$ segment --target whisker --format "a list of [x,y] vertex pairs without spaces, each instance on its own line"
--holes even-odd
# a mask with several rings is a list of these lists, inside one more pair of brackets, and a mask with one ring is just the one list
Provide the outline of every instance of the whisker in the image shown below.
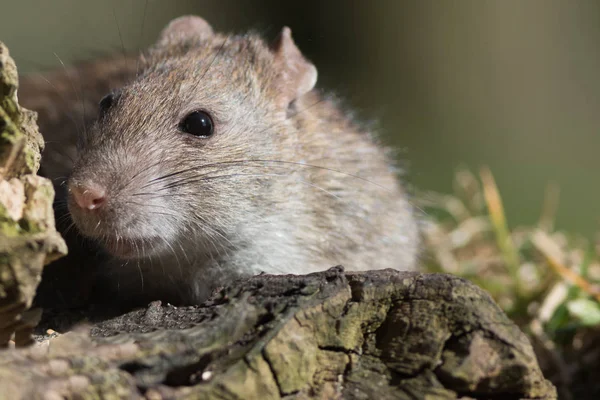
[[63,233],[63,236],[66,236],[75,225],[75,223],[73,220],[65,230]]
[[[177,263],[181,278],[182,276],[183,278],[183,272],[181,264],[176,252],[170,243],[167,239],[161,236],[161,238],[169,248],[173,254]],[[174,281],[173,280],[172,276],[170,276],[172,281]]]
[[[83,110],[83,118],[82,122],[83,132],[84,136],[88,136],[87,135],[85,127],[85,109],[83,101],[82,96],[76,89],[72,79],[70,75],[66,66],[63,61],[58,55],[57,53],[53,53],[54,55],[58,60],[62,66],[66,76],[68,79],[72,89],[76,96],[77,101],[84,107]],[[79,75],[78,75],[80,82],[80,88],[81,86],[81,79]]]
[[[81,97],[80,100],[79,99],[82,109],[82,124],[84,137],[88,138],[87,127],[86,109],[85,104],[85,92],[83,88],[83,81],[81,77],[81,73],[79,69],[75,68],[74,70],[77,75],[77,79],[79,83],[79,92]],[[71,157],[71,161],[74,162],[74,161]]]
[[[138,52],[141,51],[140,47],[142,43],[143,39],[144,29],[146,17],[146,14],[148,6],[149,1],[147,0],[146,0],[144,6],[142,20],[139,39],[138,42]],[[136,74],[135,72],[136,77],[138,76],[139,72],[139,65],[140,57],[138,57],[136,61]]]
[[56,181],[60,179],[64,180],[60,184],[60,186],[64,185],[67,182],[68,178],[67,176],[58,176],[60,177],[55,177],[50,180],[55,181]]
[[[137,268],[139,272],[141,284],[141,290],[143,293],[144,289],[144,277],[142,269],[140,264],[139,255],[139,249],[138,251],[138,257],[137,264]],[[136,246],[137,248],[137,245]]]
[[[124,204],[133,204],[140,207],[154,207],[163,210],[169,210],[165,207],[159,206],[158,205],[146,204],[142,204],[138,202],[130,201],[125,201]],[[154,214],[167,216],[172,217],[177,219],[179,217],[175,214],[170,213],[166,212],[163,212],[153,211]]]
[[[196,183],[204,181],[226,178],[245,177],[289,177],[289,175],[279,174],[252,174],[236,173],[234,174],[230,174],[214,176],[204,177],[195,179],[191,179],[187,181],[180,183],[174,186],[166,186],[157,190],[153,193],[137,193],[132,195],[137,196],[154,196],[158,197],[165,196],[161,194],[155,193],[162,190],[171,189],[177,187]],[[311,182],[303,180],[294,179],[294,181],[308,185],[324,192],[339,200],[343,200],[340,197],[325,189]],[[169,196],[179,195],[177,193],[170,193]]]
[[[122,190],[131,182],[140,175],[148,170],[153,168],[163,163],[163,160],[161,159],[146,168],[140,168],[140,170],[136,173],[126,182],[120,186],[118,190]],[[146,187],[146,185],[145,185],[141,187],[143,188],[142,189]]]
[[[274,163],[286,165],[291,165],[309,168],[313,168],[337,173],[357,179],[373,185],[387,191],[391,191],[391,189],[372,181],[354,174],[352,174],[326,167],[296,162],[280,160],[253,159],[253,160],[228,161],[203,165],[198,167],[198,169],[209,167],[227,165],[232,164],[236,165],[255,162],[266,163]],[[176,187],[180,184],[192,182],[197,182],[203,179],[196,176],[185,178],[172,182],[158,189],[157,191],[169,189]],[[166,175],[165,177],[157,178],[150,182],[154,183],[157,182],[157,179],[163,180],[163,179],[195,170],[197,168],[190,168],[185,170],[180,171]],[[248,165],[246,166],[260,168],[264,168],[268,166],[258,166]],[[151,186],[147,184],[141,187],[143,188]]]
[[[188,224],[188,230],[193,234],[198,228],[202,231],[205,236],[205,240],[207,240],[217,254],[219,258],[222,258],[221,254],[217,245],[218,241],[215,235],[219,236],[227,242],[232,245],[229,239],[227,238],[216,229],[207,224],[205,219],[200,216],[195,216],[200,221],[190,221]],[[225,253],[228,254],[227,248],[222,244],[220,246]],[[212,252],[209,252],[209,255],[213,261]]]
[[[248,159],[246,160],[240,160],[226,161],[201,165],[196,167],[192,167],[182,170],[170,173],[161,177],[152,179],[146,184],[141,187],[142,189],[151,186],[156,183],[169,178],[189,172],[200,170],[204,168],[215,167],[229,165],[238,165],[248,163],[272,163],[297,166],[324,170],[337,173],[346,176],[354,178],[373,185],[387,191],[391,191],[393,190],[370,180],[357,175],[345,172],[328,167],[325,167],[312,164],[308,164],[300,162],[281,160],[259,159]],[[266,166],[255,166],[249,165],[249,167],[268,167]]]
[[187,250],[186,252],[182,244],[178,240],[177,244],[181,250],[181,252],[184,256],[187,262],[187,265],[192,265],[192,264],[188,256],[187,255]]
[[[198,168],[203,168],[212,166],[216,166],[233,163],[253,161],[273,162],[273,160],[240,160],[238,161],[232,161],[215,163],[207,164],[197,167],[193,167],[180,171],[174,172],[152,180],[142,187],[143,188],[147,187],[153,182],[159,181],[177,175],[190,171],[193,171]],[[322,98],[320,100],[286,118],[283,122],[284,123],[288,120],[294,118],[303,112],[311,108],[324,101],[326,99]],[[227,37],[217,53],[206,71],[203,76],[204,76],[214,61],[217,55],[220,53],[229,37]],[[272,128],[282,122],[278,122],[262,130],[261,132],[264,132]],[[334,170],[329,168],[330,171],[334,171],[337,172],[342,173],[344,172]],[[307,164],[298,163],[298,165],[305,165]],[[318,168],[316,165],[312,167]],[[324,169],[328,169],[328,168],[323,167]],[[364,180],[364,178],[358,178]],[[354,175],[348,174],[350,176]]]
[[[43,75],[40,73],[35,74],[47,83],[54,89],[55,93],[59,95],[59,97],[63,102],[68,103],[68,101],[61,91],[57,90],[59,89]],[[78,134],[81,132],[76,120],[70,112],[69,113],[65,113],[65,115],[73,124],[75,128],[75,130]],[[67,73],[67,77],[70,79]],[[65,68],[65,74],[66,70]],[[63,66],[64,68],[64,63]],[[48,143],[50,142],[45,142]]]
[[198,82],[202,82],[204,80],[203,79],[212,67],[217,57],[221,55],[225,47],[225,46],[231,37],[231,35],[228,35],[223,42],[213,57],[211,61],[205,71],[201,76]]
[[127,60],[127,52],[124,43],[120,27],[116,13],[116,11],[114,6],[113,4],[112,10],[113,16],[116,24],[119,37],[124,58]]
[[60,200],[55,200],[55,202],[53,204],[54,207],[61,207],[61,209],[67,209],[68,207],[68,202],[65,198],[65,200],[59,199]]
[[320,99],[306,107],[286,117],[283,121],[279,121],[272,124],[268,126],[264,129],[258,132],[261,134],[280,125],[284,125],[287,121],[292,119],[309,110],[321,103],[327,100],[326,99],[325,97],[321,97]]

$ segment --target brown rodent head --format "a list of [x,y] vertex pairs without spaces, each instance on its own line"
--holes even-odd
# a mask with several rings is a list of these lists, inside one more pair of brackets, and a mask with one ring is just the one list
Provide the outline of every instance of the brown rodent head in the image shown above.
[[102,100],[100,119],[82,138],[77,159],[69,183],[69,208],[76,224],[82,233],[99,241],[115,256],[125,259],[180,252],[182,243],[192,243],[202,252],[202,248],[226,251],[232,244],[232,233],[245,223],[249,223],[282,200],[279,181],[286,176],[263,160],[282,160],[282,151],[293,155],[297,136],[297,121],[289,117],[296,101],[314,88],[317,76],[316,68],[304,58],[292,41],[289,29],[285,27],[273,44],[267,44],[256,35],[227,36],[215,34],[205,21],[197,17],[182,17],[170,23],[163,31],[156,45],[140,59],[140,74],[131,84],[110,94]]

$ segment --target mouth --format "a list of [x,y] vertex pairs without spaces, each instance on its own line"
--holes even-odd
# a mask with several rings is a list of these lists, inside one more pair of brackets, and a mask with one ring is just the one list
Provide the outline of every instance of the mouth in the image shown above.
[[112,255],[121,259],[138,259],[147,257],[153,255],[159,250],[161,241],[159,237],[141,238],[113,237],[102,241],[103,247]]

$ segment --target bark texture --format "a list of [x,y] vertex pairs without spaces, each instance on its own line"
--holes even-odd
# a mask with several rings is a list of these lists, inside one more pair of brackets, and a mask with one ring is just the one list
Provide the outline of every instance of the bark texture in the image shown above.
[[27,344],[30,340],[30,334],[41,314],[35,310],[26,311],[31,305],[41,274],[43,266],[66,252],[66,245],[55,229],[52,205],[55,192],[50,181],[36,175],[39,165],[44,142],[37,128],[35,113],[20,107],[17,101],[18,80],[16,67],[5,46],[0,41],[0,347],[6,346],[13,333],[17,333],[15,339],[18,345]]
[[52,398],[136,398],[159,399],[188,398],[219,399],[312,399],[316,398],[377,399],[556,399],[554,387],[543,377],[530,344],[525,336],[505,315],[485,292],[463,279],[441,274],[420,274],[388,270],[346,274],[338,267],[325,272],[302,276],[257,276],[220,290],[202,306],[177,308],[156,302],[143,309],[91,325],[91,338],[84,332],[72,332],[50,340],[48,345],[0,353],[0,393],[11,399],[27,399],[48,396]]

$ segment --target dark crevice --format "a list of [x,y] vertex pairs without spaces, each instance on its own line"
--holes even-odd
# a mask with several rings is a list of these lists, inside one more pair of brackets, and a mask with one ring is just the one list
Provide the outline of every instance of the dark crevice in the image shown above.
[[337,346],[318,346],[319,351],[320,350],[343,353],[349,355],[353,354],[356,355],[360,355],[359,353],[353,350],[344,348],[345,347]]
[[275,315],[271,312],[267,312],[259,316],[254,326],[254,329],[260,331],[262,327],[263,327],[271,322],[275,319]]
[[[177,357],[178,361],[176,364],[169,360],[159,356],[151,357],[145,360],[141,360],[124,363],[118,366],[119,369],[128,373],[133,377],[139,390],[144,391],[153,386],[160,383],[171,387],[188,386],[192,386],[201,382],[201,374],[212,361],[224,354],[224,352],[210,353],[199,356],[192,350],[188,350]],[[162,361],[155,361],[158,359]]]
[[191,386],[200,383],[202,380],[202,374],[208,366],[216,357],[215,353],[210,353],[204,355],[195,363],[175,368],[168,372],[163,382],[165,385],[174,387],[181,386]]
[[351,292],[351,301],[357,303],[362,301],[363,299],[363,293],[364,283],[359,281],[358,281],[353,280],[348,282],[349,287]]
[[133,376],[134,375],[139,372],[148,371],[152,369],[152,366],[145,363],[141,361],[134,361],[130,362],[124,363],[118,366],[119,369],[124,371],[128,373]]
[[469,392],[464,392],[456,391],[458,398],[464,397],[472,399],[481,400],[513,400],[517,399],[522,400],[545,400],[542,398],[537,398],[523,397],[522,393],[510,393],[480,394]]
[[[279,379],[276,372],[271,363],[268,357],[265,353],[265,352],[264,348],[261,353],[262,357],[269,367],[270,370],[274,380],[276,383],[279,393],[279,394],[282,398],[284,395],[283,391],[280,385]],[[246,362],[248,365],[247,361]]]
[[[410,374],[398,371],[393,367],[391,367],[386,364],[387,368],[392,374],[393,381],[397,383],[394,384],[398,385],[402,383],[406,380],[418,378],[424,374],[428,371],[433,372],[430,365],[425,365],[415,370],[415,372]],[[452,390],[451,387],[447,389]],[[384,362],[385,364],[385,360],[381,360]]]

